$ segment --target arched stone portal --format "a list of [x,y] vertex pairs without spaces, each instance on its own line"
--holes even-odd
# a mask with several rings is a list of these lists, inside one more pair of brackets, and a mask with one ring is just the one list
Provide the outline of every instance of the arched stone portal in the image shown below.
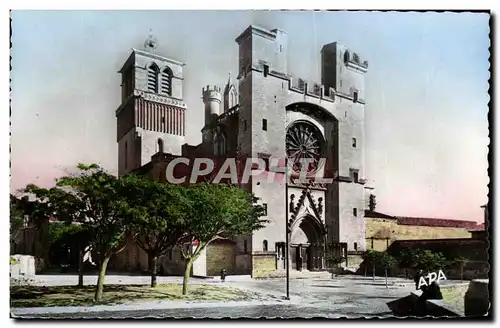
[[303,271],[301,270],[318,271],[324,269],[324,248],[325,230],[322,224],[317,219],[310,215],[307,215],[293,223],[291,231],[290,246],[290,257],[292,270]]

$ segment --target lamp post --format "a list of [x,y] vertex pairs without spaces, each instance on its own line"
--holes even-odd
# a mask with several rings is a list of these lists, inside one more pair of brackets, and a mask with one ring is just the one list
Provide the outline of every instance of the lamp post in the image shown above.
[[286,267],[286,299],[288,300],[290,299],[289,294],[289,235],[288,218],[289,214],[288,193],[288,160],[285,151],[285,175],[284,173],[285,181],[285,209],[286,209],[285,213],[286,218],[285,219],[285,232],[286,240],[285,245],[286,251],[285,255]]

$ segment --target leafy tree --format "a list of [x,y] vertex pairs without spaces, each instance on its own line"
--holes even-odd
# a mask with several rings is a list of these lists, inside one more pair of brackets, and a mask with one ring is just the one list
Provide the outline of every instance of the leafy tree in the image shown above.
[[49,249],[61,249],[62,245],[68,247],[72,250],[76,250],[78,253],[78,287],[83,287],[83,276],[84,256],[85,250],[89,245],[92,237],[84,225],[59,222],[54,222],[49,225]]
[[396,262],[396,261],[393,256],[386,252],[382,252],[384,253],[380,253],[377,259],[379,264],[384,268],[385,278],[386,288],[388,288],[388,269],[392,267]]
[[133,197],[126,192],[130,190],[129,185],[135,181],[126,178],[118,179],[104,170],[96,164],[78,164],[79,173],[63,177],[57,182],[58,186],[71,188],[71,193],[77,197],[83,205],[79,221],[92,238],[90,243],[97,256],[96,260],[99,267],[99,275],[95,295],[95,301],[100,302],[102,295],[104,282],[107,266],[111,257],[124,249],[130,233],[129,224],[130,220],[136,213],[127,202]]
[[[71,223],[80,222],[84,216],[84,203],[78,196],[67,189],[56,186],[49,189],[43,188],[33,184],[28,184],[23,192],[35,195],[38,203],[38,217],[43,216],[47,217],[54,216],[58,221],[58,223],[53,223],[49,225],[49,234],[46,246],[47,253],[53,244],[65,236],[66,244],[75,246],[79,254],[79,262],[78,267],[79,279],[78,286],[83,288],[83,274],[82,270],[83,262],[83,254],[84,248],[88,245],[91,238],[86,228]],[[46,256],[47,263],[49,258]],[[68,233],[71,238],[67,237]]]
[[369,210],[371,211],[375,211],[376,205],[377,204],[376,201],[376,196],[373,194],[372,193],[369,197]]
[[429,272],[434,271],[441,269],[446,265],[447,261],[443,254],[439,252],[433,252],[429,250],[418,250],[414,257],[415,265],[416,269],[421,270],[425,272]]
[[365,263],[365,268],[369,265],[373,266],[372,267],[373,281],[375,281],[375,272],[377,261],[377,260],[379,257],[379,252],[372,250],[366,250],[363,255],[363,259]]
[[452,260],[453,264],[458,265],[460,268],[460,272],[461,282],[463,282],[463,274],[465,265],[469,262],[469,259],[462,256],[458,256]]
[[62,222],[55,222],[49,225],[49,236],[48,240],[49,242],[47,246],[50,248],[51,247],[60,240],[62,239],[66,239],[66,235],[71,233],[72,231],[80,229],[80,226],[76,225],[69,224]]
[[408,269],[413,268],[415,264],[415,261],[414,263],[416,252],[408,248],[404,248],[399,251],[399,252],[396,257],[398,264],[399,268],[405,269],[405,278],[408,279],[409,277]]
[[[52,208],[46,198],[42,197],[37,197],[31,201],[29,195],[25,195],[20,199],[16,199],[15,197],[11,197],[11,202],[15,203],[14,207],[17,208],[16,214],[18,217],[21,213],[23,218],[22,224],[17,226],[17,230],[16,235],[20,231],[20,227],[26,224],[35,229],[41,233],[41,241],[43,245],[47,245],[47,235],[41,230],[42,224],[46,222],[54,214]],[[42,248],[34,250],[37,253],[30,254],[38,258],[44,258],[45,263],[49,264],[48,247],[42,247]],[[26,190],[20,190],[21,192],[30,194],[30,192]],[[25,217],[27,218],[26,223],[25,222]]]
[[186,189],[187,203],[187,223],[186,230],[188,238],[184,240],[183,247],[181,249],[182,254],[186,262],[183,284],[183,296],[187,293],[188,282],[193,262],[198,258],[202,250],[213,241],[217,239],[223,239],[238,235],[248,234],[263,227],[267,221],[260,218],[264,215],[264,207],[256,204],[258,199],[242,189],[222,184],[216,184],[203,183],[191,186]]
[[10,237],[11,243],[14,242],[19,232],[24,224],[24,213],[22,208],[20,204],[21,200],[14,196],[15,195],[10,194]]
[[131,175],[126,178],[131,182],[127,184],[129,189],[127,194],[133,195],[133,199],[129,199],[129,204],[134,207],[136,214],[130,225],[135,234],[135,238],[138,245],[147,253],[149,268],[151,275],[151,287],[155,287],[157,283],[156,275],[157,273],[157,260],[178,243],[186,232],[186,206],[185,187],[178,185],[161,183],[153,180],[147,177]]

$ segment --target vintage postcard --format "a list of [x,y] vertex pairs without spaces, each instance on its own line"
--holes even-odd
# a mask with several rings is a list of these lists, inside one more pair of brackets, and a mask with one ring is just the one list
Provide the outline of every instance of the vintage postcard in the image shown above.
[[488,167],[490,80],[490,12],[260,11],[89,10],[53,11],[11,11],[11,175],[10,210],[10,312],[12,318],[270,318],[360,318],[485,317],[490,313],[490,285]]

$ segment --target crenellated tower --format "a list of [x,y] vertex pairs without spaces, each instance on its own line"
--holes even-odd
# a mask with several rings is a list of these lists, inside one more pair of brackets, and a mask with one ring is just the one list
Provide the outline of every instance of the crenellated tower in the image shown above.
[[221,114],[220,108],[222,101],[222,97],[221,88],[216,85],[211,86],[207,85],[207,87],[202,89],[202,93],[203,101],[205,105],[205,125],[209,124]]
[[345,46],[337,42],[323,45],[321,52],[321,71],[322,83],[327,91],[331,87],[339,94],[352,98],[356,102],[360,101],[364,103],[365,95],[365,84],[364,86],[365,75],[368,70],[368,62],[361,59],[358,53],[352,51]]
[[217,119],[221,113],[221,105],[223,99],[220,86],[215,85],[208,85],[202,89],[202,97],[205,107],[205,124],[202,130],[202,135],[203,143],[206,144],[212,143],[214,138],[213,131],[214,126]]

